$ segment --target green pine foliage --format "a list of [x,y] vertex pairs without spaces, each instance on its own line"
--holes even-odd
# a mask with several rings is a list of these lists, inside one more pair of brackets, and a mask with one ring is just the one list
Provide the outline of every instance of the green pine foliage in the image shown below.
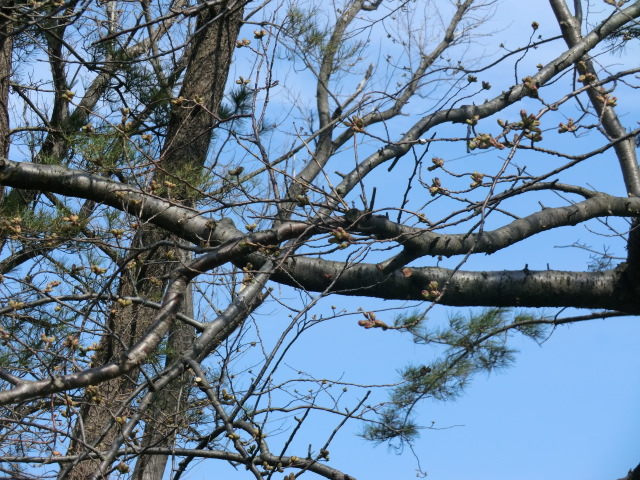
[[470,314],[468,317],[458,316],[451,317],[446,326],[431,329],[426,326],[426,317],[418,312],[407,313],[396,318],[395,327],[411,334],[415,342],[423,345],[442,346],[444,350],[440,357],[425,365],[407,366],[401,372],[402,382],[391,391],[389,402],[379,414],[378,421],[367,426],[361,435],[366,439],[378,443],[389,441],[410,442],[416,437],[420,428],[412,418],[412,412],[417,403],[428,398],[441,401],[456,399],[476,374],[487,373],[508,367],[514,362],[517,351],[508,345],[508,339],[515,331],[540,343],[547,333],[547,321],[525,312],[514,313],[507,309],[493,308]]

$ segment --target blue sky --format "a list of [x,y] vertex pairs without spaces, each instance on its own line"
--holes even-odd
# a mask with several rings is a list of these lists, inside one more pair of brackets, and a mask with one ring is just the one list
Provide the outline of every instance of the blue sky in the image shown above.
[[[421,425],[433,425],[434,429],[425,429],[412,450],[407,447],[400,453],[383,445],[375,446],[354,435],[360,430],[356,422],[341,430],[330,447],[331,465],[359,479],[415,478],[418,465],[413,451],[430,478],[441,480],[617,479],[640,462],[640,445],[636,433],[640,425],[640,357],[636,355],[640,326],[637,318],[613,318],[557,328],[543,345],[515,337],[513,346],[520,351],[512,368],[475,378],[460,399],[448,402],[427,401],[419,406],[416,417]],[[286,363],[324,378],[340,377],[346,381],[390,383],[399,379],[397,372],[403,365],[427,363],[436,354],[395,332],[365,331],[357,326],[357,316],[331,320],[316,327],[295,345]],[[606,239],[592,236],[583,226],[546,233],[491,257],[483,256],[464,267],[518,269],[527,263],[531,269],[585,269],[590,260],[588,251],[559,248],[581,240],[599,249]],[[480,57],[502,42],[513,48],[531,33],[531,21],[538,21],[543,37],[560,33],[547,2],[508,1],[501,2],[495,17],[484,30],[495,32],[473,45]],[[595,188],[618,194],[624,189],[617,168],[601,169],[602,163],[613,159],[597,157],[576,170]],[[338,421],[319,416],[307,426],[297,443],[304,454],[309,443],[317,450]],[[401,305],[367,299],[333,297],[323,304],[353,310],[360,306],[367,310]],[[561,43],[541,47],[521,65],[522,76],[537,63],[544,63],[558,55]],[[190,473],[189,478],[209,478],[214,474],[224,477],[226,469],[213,462],[204,462]],[[428,315],[432,322],[442,322],[455,312],[451,308],[437,307]],[[534,168],[545,169],[548,159],[533,156],[520,158]],[[499,71],[486,78],[498,89],[508,87]],[[434,146],[451,158],[462,157],[461,151]],[[614,253],[624,256],[623,243],[610,240]],[[500,163],[494,151],[477,161]],[[607,58],[612,63],[623,63],[631,59],[624,56]],[[278,322],[263,316],[261,321],[276,326]],[[580,152],[588,151],[588,142],[580,145]],[[239,470],[236,478],[246,478],[245,470]],[[633,127],[633,116],[622,119]],[[285,312],[271,311],[274,319]],[[432,264],[426,258],[416,264]],[[472,310],[460,309],[462,315]]]
[[[617,318],[558,328],[542,346],[515,336],[513,346],[520,351],[512,368],[476,377],[458,400],[447,402],[426,401],[416,409],[416,421],[433,429],[425,429],[413,448],[398,452],[383,445],[375,446],[356,436],[362,426],[355,421],[346,424],[329,447],[332,466],[360,480],[415,478],[418,466],[429,474],[428,478],[443,480],[555,480],[615,480],[640,461],[640,442],[636,439],[640,423],[640,356],[636,355],[640,328],[638,318]],[[408,364],[426,364],[439,353],[428,347],[415,345],[408,336],[392,331],[364,330],[356,324],[363,316],[357,314],[320,323],[304,335],[292,348],[282,368],[305,371],[319,378],[340,379],[345,382],[389,384],[399,381],[398,370]],[[617,255],[625,255],[622,241],[593,236],[582,226],[543,234],[497,254],[473,259],[464,268],[522,269],[527,263],[531,269],[586,269],[590,254],[584,250],[555,248],[583,240],[598,249],[607,241]],[[527,40],[534,20],[540,23],[539,33],[546,37],[559,33],[547,1],[503,0],[484,30],[492,34],[478,39],[467,54],[481,58],[494,53],[499,42],[513,48]],[[309,443],[316,453],[339,421],[333,416],[314,414],[296,439],[291,454],[305,456]],[[574,171],[596,188],[619,194],[624,190],[618,169],[600,167],[612,157],[596,157]],[[331,296],[309,314],[327,314],[335,304],[337,310],[417,308],[421,305]],[[430,154],[443,156],[455,166],[465,162],[486,169],[497,168],[503,160],[494,150],[469,158],[461,146],[434,145]],[[289,311],[272,302],[260,309],[255,317],[266,344],[271,343],[288,321]],[[193,479],[226,478],[249,478],[243,467],[237,471],[218,461],[198,461],[185,478]],[[385,167],[381,176],[372,176],[372,184],[379,184],[379,205],[397,205],[398,185],[389,183]],[[558,55],[559,44],[541,47],[520,66],[523,74],[533,73],[536,63],[544,63]],[[488,97],[514,83],[500,71],[480,76],[495,85]],[[429,313],[429,322],[443,323],[456,311],[438,306]],[[517,157],[533,169],[545,170],[550,161],[534,155]],[[291,100],[283,96],[274,98],[269,113],[276,120],[290,113],[276,110]],[[367,389],[350,388],[343,406],[354,407]],[[275,432],[271,438],[275,444],[285,440],[288,432],[273,425]],[[376,389],[370,403],[386,399],[386,389]],[[296,294],[285,288],[276,291],[286,300],[296,299]],[[606,59],[612,63],[632,61],[632,54]],[[391,324],[396,311],[379,313],[379,318]],[[401,162],[394,172],[399,178],[410,165]],[[304,75],[297,86],[312,98],[315,92],[305,88]],[[413,112],[426,108],[417,100],[407,108]],[[238,61],[233,76],[248,75]],[[636,115],[623,118],[626,125],[634,126]],[[433,259],[421,259],[416,265],[434,265]],[[580,152],[588,150],[589,141],[581,144]],[[443,262],[454,266],[459,258]],[[459,309],[460,314],[468,314],[472,309]],[[274,151],[281,147],[274,138]],[[523,107],[515,106],[512,116]],[[458,125],[461,136],[466,127]],[[524,203],[517,208],[532,209]],[[282,75],[292,83],[296,79]]]
[[[513,367],[487,376],[477,376],[459,400],[447,402],[428,401],[419,406],[417,418],[422,425],[433,425],[435,429],[423,431],[414,448],[430,478],[442,480],[473,479],[479,480],[512,479],[617,479],[640,461],[640,451],[636,433],[640,423],[640,388],[637,373],[640,368],[640,359],[636,354],[640,325],[636,318],[619,318],[558,328],[541,347],[525,339],[514,344],[520,351]],[[396,369],[407,363],[421,363],[431,356],[428,348],[412,344],[410,340],[393,332],[363,331],[351,320],[335,320],[319,326],[296,346],[287,363],[313,373],[324,372],[327,379],[342,375],[344,380],[397,381]],[[330,448],[331,465],[358,479],[414,478],[418,464],[408,448],[400,454],[384,445],[375,446],[355,436],[359,427],[354,423],[340,431]],[[316,452],[338,421],[321,416],[307,425],[297,443],[304,453],[310,443]],[[204,461],[187,478],[209,478],[213,474],[223,477],[228,469],[218,462]],[[433,317],[448,315],[444,308],[439,308]],[[245,478],[246,472],[240,468],[236,478]]]

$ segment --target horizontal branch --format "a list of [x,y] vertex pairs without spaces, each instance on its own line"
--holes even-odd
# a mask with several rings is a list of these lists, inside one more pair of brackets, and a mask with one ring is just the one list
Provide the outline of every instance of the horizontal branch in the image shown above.
[[277,244],[305,233],[311,227],[303,222],[289,222],[269,230],[245,235],[233,227],[230,221],[218,221],[200,215],[197,211],[140,189],[100,176],[56,165],[48,165],[25,162],[16,162],[0,158],[0,184],[14,188],[46,191],[67,196],[92,200],[112,207],[155,225],[185,240],[201,246],[216,245],[235,239],[244,241],[247,245],[256,244],[268,245]]
[[[633,286],[627,283],[624,274],[624,266],[604,272],[581,272],[546,270],[536,271],[526,269],[514,271],[465,271],[434,267],[407,267],[389,274],[384,274],[377,265],[362,263],[350,265],[321,259],[299,258],[288,263],[287,268],[277,272],[272,276],[272,280],[298,288],[320,292],[326,291],[333,281],[331,292],[343,295],[359,296],[401,300],[434,300],[440,292],[439,304],[451,306],[538,307],[570,307],[596,309],[617,310],[633,313],[640,313],[636,292]],[[257,257],[251,256],[251,262],[258,261]]]
[[[349,295],[374,296],[387,299],[425,299],[423,291],[433,280],[446,290],[439,302],[446,305],[528,306],[533,307],[569,306],[638,312],[632,286],[627,285],[618,271],[594,272],[517,271],[513,272],[466,272],[435,268],[411,268],[411,276],[406,276],[407,269],[396,269],[389,274],[378,265],[364,263],[350,266],[345,263],[309,258],[297,258],[271,277],[277,282],[314,291],[325,291],[334,279],[333,292]],[[189,277],[207,269],[219,261],[238,261],[241,257],[249,260],[256,268],[268,261],[265,256],[253,253],[261,245],[279,244],[283,241],[323,230],[300,222],[288,222],[270,230],[244,235],[229,221],[216,222],[201,216],[195,211],[115,181],[57,166],[5,161],[0,163],[0,183],[21,188],[30,187],[99,201],[157,225],[189,241],[218,244],[226,242],[217,253],[217,259],[205,255],[196,260]],[[352,230],[397,241],[411,254],[407,260],[425,255],[444,255],[465,254],[470,251],[490,253],[542,231],[561,226],[572,225],[600,216],[640,216],[640,199],[614,197],[603,194],[598,194],[574,205],[545,209],[495,230],[477,234],[457,234],[445,235],[396,224],[383,217],[351,212],[344,220],[337,220],[335,224],[352,225]]]
[[[289,456],[279,456],[271,454],[259,454],[253,460],[254,465],[261,465],[265,463],[271,467],[280,465],[289,468],[303,469],[333,480],[357,480],[354,478],[318,461],[301,457]],[[217,459],[238,463],[244,463],[244,459],[237,453],[221,450],[174,448],[157,448],[153,447],[137,450],[132,448],[122,449],[117,452],[118,457],[144,454],[149,455],[172,455],[186,457]],[[50,457],[24,456],[6,456],[0,457],[0,461],[15,463],[31,463],[36,464],[41,463],[45,464],[56,463],[62,464],[76,461],[79,455],[63,455]],[[86,458],[99,458],[100,452],[86,454]]]
[[[433,256],[442,255],[448,256],[457,255],[464,255],[472,251],[476,253],[493,253],[542,232],[556,228],[575,225],[599,217],[634,217],[640,215],[640,198],[616,197],[601,193],[597,193],[584,201],[563,207],[547,208],[511,222],[494,230],[480,233],[444,234],[392,222],[386,216],[368,215],[364,212],[350,212],[350,217],[361,218],[355,225],[354,230],[367,234],[371,234],[380,239],[393,240],[404,246],[407,259],[411,260],[427,255]],[[386,274],[409,263],[405,261],[403,265],[392,261],[384,268]]]

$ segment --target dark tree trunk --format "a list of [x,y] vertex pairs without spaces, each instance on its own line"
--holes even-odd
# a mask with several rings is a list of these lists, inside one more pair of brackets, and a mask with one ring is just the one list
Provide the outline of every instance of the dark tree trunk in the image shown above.
[[[0,20],[0,157],[6,158],[8,154],[9,144],[9,120],[8,101],[12,64],[12,45],[13,45],[11,33],[12,29],[12,23],[7,20]],[[5,18],[10,15],[9,8],[11,4],[10,2],[0,10],[0,18]],[[4,195],[4,187],[0,186],[0,205]]]
[[[193,203],[193,194],[190,190],[190,182],[199,177],[206,160],[213,130],[218,120],[216,115],[222,99],[235,44],[242,21],[243,8],[228,4],[203,11],[195,28],[199,33],[192,39],[191,54],[179,96],[185,100],[175,104],[171,114],[165,142],[153,179],[160,185],[167,181],[177,185],[164,193],[173,200],[185,204]],[[128,270],[122,275],[119,290],[119,296],[133,295],[148,298],[161,298],[163,290],[163,281],[178,264],[189,260],[189,253],[180,249],[179,241],[159,228],[149,225],[139,229],[133,247],[147,248],[162,240],[175,241],[175,246],[153,248],[143,255],[140,267]],[[112,420],[115,412],[138,382],[138,371],[126,381],[119,379],[99,385],[98,403],[90,400],[89,395],[82,413],[84,432],[77,428],[76,435],[84,435],[85,442],[98,448],[108,445],[118,431]],[[181,420],[188,388],[183,378],[158,394],[155,406],[149,413],[142,441],[144,446],[167,447],[173,443],[177,431],[182,427]],[[144,307],[120,307],[116,305],[110,323],[111,335],[103,337],[94,363],[103,364],[118,356],[138,339],[154,319],[155,311]],[[140,480],[158,480],[162,478],[168,456],[142,456],[138,458],[133,478]],[[195,332],[184,323],[176,323],[170,332],[165,364],[173,362],[174,354],[190,343]],[[98,463],[88,460],[60,473],[62,477],[74,480],[86,479],[93,474]],[[84,450],[77,440],[71,449],[76,453]],[[188,305],[183,312],[192,315],[192,306]],[[192,298],[187,291],[187,301]]]

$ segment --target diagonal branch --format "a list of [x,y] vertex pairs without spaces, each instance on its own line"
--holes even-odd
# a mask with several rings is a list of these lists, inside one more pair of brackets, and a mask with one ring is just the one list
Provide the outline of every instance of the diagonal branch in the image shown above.
[[[436,126],[446,122],[463,123],[477,115],[479,119],[489,117],[529,95],[529,90],[525,83],[520,83],[498,96],[480,105],[466,106],[439,111],[435,113],[424,117],[414,124],[398,142],[387,145],[365,159],[352,171],[346,175],[336,189],[340,195],[344,195],[353,189],[364,177],[381,164],[395,158],[404,156],[424,133]],[[596,27],[573,46],[543,67],[536,74],[531,76],[531,81],[535,84],[540,86],[544,85],[563,71],[577,62],[607,36],[629,21],[640,16],[640,1],[635,3],[613,15]]]

